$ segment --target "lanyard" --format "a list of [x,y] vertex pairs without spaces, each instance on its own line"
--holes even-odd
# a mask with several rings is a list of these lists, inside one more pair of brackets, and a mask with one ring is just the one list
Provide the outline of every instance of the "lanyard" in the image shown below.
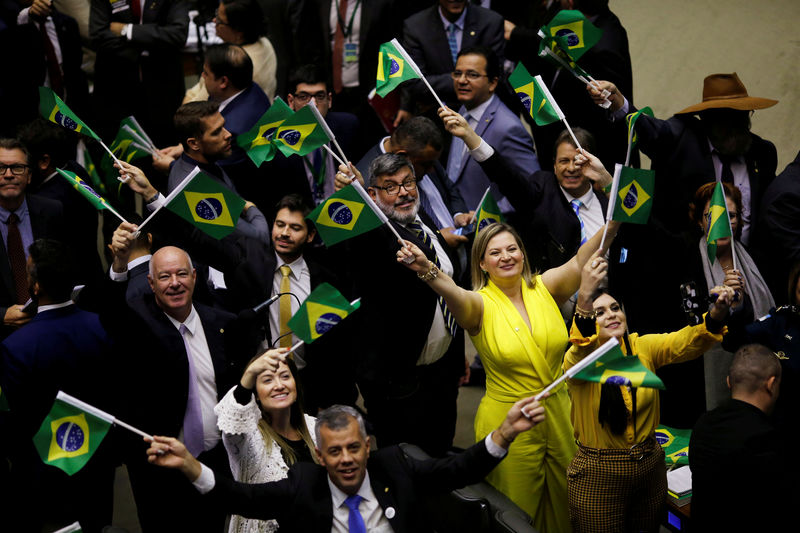
[[321,163],[318,173],[314,167],[313,163],[309,162],[307,156],[303,158],[306,167],[313,177],[313,193],[320,198],[324,196],[323,186],[327,173],[327,154],[323,152],[321,155]]
[[[356,0],[355,5],[351,14],[350,20],[347,26],[347,28],[345,31],[345,25],[341,15],[340,9],[339,0],[335,0],[336,11],[338,22],[338,26],[341,30],[344,37],[347,38],[351,35],[354,21],[355,15],[359,7],[361,0]],[[345,15],[346,18],[346,12]]]

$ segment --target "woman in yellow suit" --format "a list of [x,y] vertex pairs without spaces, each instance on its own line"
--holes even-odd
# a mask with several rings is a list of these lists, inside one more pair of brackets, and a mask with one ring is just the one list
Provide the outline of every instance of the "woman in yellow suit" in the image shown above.
[[[480,355],[487,375],[486,394],[482,400],[475,418],[476,435],[485,434],[486,428],[496,427],[511,405],[521,398],[538,393],[562,373],[561,364],[568,342],[568,334],[558,307],[578,290],[583,265],[592,257],[597,257],[601,232],[585,243],[571,260],[540,275],[534,275],[519,237],[510,225],[497,223],[480,230],[473,245],[471,261],[473,291],[462,289],[430,262],[418,248],[409,242],[398,251],[398,260],[403,262],[444,299],[456,320],[470,335]],[[565,385],[553,390],[545,403],[546,421],[518,439],[522,440],[511,448],[508,456],[488,477],[489,481],[533,517],[535,528],[549,533],[570,531],[566,493],[566,469],[576,450],[570,420],[570,403]],[[610,242],[616,230],[610,229],[606,242]]]

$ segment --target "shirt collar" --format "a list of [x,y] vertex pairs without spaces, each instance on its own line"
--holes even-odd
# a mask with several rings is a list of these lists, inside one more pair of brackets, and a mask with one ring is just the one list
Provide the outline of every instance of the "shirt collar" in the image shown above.
[[465,115],[468,114],[480,123],[487,109],[494,99],[496,95],[492,94],[488,100],[470,110],[465,109]]
[[307,265],[302,255],[297,259],[290,263],[286,263],[276,254],[276,272],[280,270],[280,267],[285,264],[289,266],[291,270],[290,276],[294,277],[295,279],[299,279],[302,273],[307,270]]
[[[466,14],[469,7],[465,5],[465,8],[460,16],[454,23],[457,29],[463,31]],[[445,31],[447,32],[451,23],[442,13],[441,7],[438,7],[438,13],[443,23]]]
[[566,191],[563,188],[559,187],[564,195],[568,202],[571,202],[575,199],[579,199],[585,208],[589,208],[595,197],[595,195],[592,187],[583,195],[579,197],[575,197],[570,194]]
[[74,304],[73,300],[69,300],[61,303],[38,306],[37,313],[42,313],[47,311],[66,307]]
[[235,94],[219,103],[219,112],[221,113],[229,103],[245,91],[244,90],[244,89]]
[[390,136],[385,136],[379,143],[379,148],[381,153],[384,154],[386,153],[385,144],[390,138]]
[[182,323],[176,320],[170,316],[165,313],[165,315],[176,328],[180,331],[180,326],[184,324],[186,328],[191,335],[194,336],[197,326],[197,322],[198,316],[195,309],[193,305],[192,306],[190,313],[184,322]]
[[7,223],[8,219],[12,212],[16,213],[20,221],[24,220],[28,213],[28,209],[27,202],[24,196],[22,203],[20,207],[14,211],[8,210],[1,206],[0,207],[0,219],[3,223]]
[[146,255],[138,257],[128,262],[128,270],[131,270],[137,266],[141,264],[149,262],[152,256],[151,254],[146,254]]
[[[345,500],[349,496],[340,489],[332,482],[329,475],[327,480],[331,492],[333,508],[337,509],[343,505]],[[371,487],[369,475],[367,470],[363,481],[357,493],[364,501],[372,501],[375,497]]]

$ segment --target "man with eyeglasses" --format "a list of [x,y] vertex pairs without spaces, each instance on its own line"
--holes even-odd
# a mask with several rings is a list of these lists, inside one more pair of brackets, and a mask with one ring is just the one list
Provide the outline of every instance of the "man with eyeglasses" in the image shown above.
[[57,201],[32,195],[26,195],[26,191],[31,179],[31,170],[28,151],[22,143],[15,139],[0,139],[0,232],[2,236],[2,247],[0,247],[0,314],[3,318],[3,323],[0,329],[0,337],[5,338],[18,327],[28,322],[33,316],[23,311],[23,306],[29,298],[26,264],[29,246],[38,238],[60,238],[62,234],[63,222],[62,216],[63,210],[61,203]]
[[[465,117],[470,126],[489,144],[504,154],[510,166],[520,173],[529,174],[540,169],[537,156],[533,149],[531,137],[524,128],[520,120],[495,94],[501,71],[499,59],[492,49],[480,46],[460,50],[453,75],[453,84],[457,99],[462,105],[458,112]],[[447,175],[456,186],[470,209],[476,209],[487,187],[492,186],[492,194],[505,216],[515,210],[474,159],[470,157],[469,151],[461,138],[453,137],[447,164]]]

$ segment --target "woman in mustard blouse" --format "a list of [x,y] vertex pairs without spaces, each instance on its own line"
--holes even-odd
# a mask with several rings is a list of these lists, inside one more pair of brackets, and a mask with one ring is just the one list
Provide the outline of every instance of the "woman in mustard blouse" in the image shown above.
[[[455,319],[471,336],[486,371],[486,393],[476,413],[475,424],[476,435],[482,436],[488,427],[496,426],[512,404],[522,398],[536,394],[562,374],[561,364],[568,341],[567,331],[558,307],[578,290],[582,266],[599,247],[602,230],[581,247],[575,257],[563,265],[538,275],[533,273],[518,235],[510,225],[496,223],[480,230],[473,245],[471,261],[473,291],[462,289],[432,264],[419,249],[409,242],[398,253],[398,262],[414,257],[409,267],[444,298]],[[566,468],[576,450],[569,415],[570,402],[565,385],[554,389],[545,403],[545,422],[518,437],[505,460],[492,471],[487,480],[533,517],[535,528],[549,533],[566,532],[570,530],[566,494]],[[610,242],[616,232],[617,224],[613,223],[606,241]]]
[[[578,450],[567,471],[567,484],[570,519],[573,532],[626,531],[658,531],[661,511],[666,497],[666,473],[663,452],[655,439],[655,430],[659,423],[659,398],[657,390],[591,382],[578,379],[568,379],[568,387],[572,402],[571,418]],[[617,337],[625,354],[638,356],[642,364],[653,371],[662,366],[697,358],[723,338],[724,326],[734,294],[730,287],[718,286],[709,291],[717,298],[701,324],[670,333],[639,336],[635,333],[627,333],[626,316],[618,301],[603,289],[597,289],[608,269],[604,258],[597,258],[584,266],[578,301],[570,334],[571,346],[563,362],[564,371],[571,367],[612,337]]]

